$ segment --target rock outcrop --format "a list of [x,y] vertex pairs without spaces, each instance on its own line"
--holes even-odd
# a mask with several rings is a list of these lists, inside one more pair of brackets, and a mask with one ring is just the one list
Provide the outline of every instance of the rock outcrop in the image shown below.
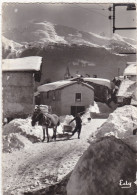
[[[135,154],[133,150],[126,144],[122,140],[118,139],[113,136],[101,138],[92,143],[88,149],[83,155],[78,162],[71,176],[67,186],[67,195],[135,195],[134,187],[135,188],[134,180],[135,182],[135,172],[136,168],[135,159]],[[131,188],[122,188],[123,186],[119,184],[121,179],[121,183],[126,181],[131,183]]]

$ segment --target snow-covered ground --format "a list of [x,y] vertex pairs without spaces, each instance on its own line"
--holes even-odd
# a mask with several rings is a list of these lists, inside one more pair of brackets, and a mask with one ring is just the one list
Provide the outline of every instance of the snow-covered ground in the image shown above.
[[[25,119],[16,119],[12,121],[8,124],[4,126],[3,133],[3,190],[9,194],[20,194],[21,192],[37,190],[41,189],[60,181],[69,173],[73,170],[77,162],[83,153],[89,146],[89,136],[94,135],[97,130],[107,119],[95,119],[91,118],[91,113],[110,113],[113,111],[106,104],[98,103],[94,102],[94,106],[90,106],[82,117],[82,126],[81,139],[77,139],[77,133],[73,137],[69,136],[63,136],[63,126],[68,124],[74,117],[70,115],[63,116],[59,118],[61,123],[57,130],[57,139],[55,143],[51,138],[49,143],[44,142],[44,143],[41,142],[43,134],[42,127],[37,125],[34,127],[31,126],[31,118]],[[50,136],[52,136],[53,130],[49,129]],[[75,122],[71,123],[73,129],[76,123]]]
[[59,181],[66,175],[71,171],[72,171],[78,160],[85,150],[88,148],[89,144],[87,141],[91,133],[92,133],[107,120],[105,119],[92,119],[91,121],[86,123],[82,128],[81,139],[77,139],[77,134],[70,138],[71,139],[62,140],[58,137],[56,142],[42,143],[41,142],[33,144],[32,143],[27,146],[30,146],[25,148],[17,151],[16,150],[11,153],[3,153],[3,190],[8,192],[10,194],[19,195],[21,192],[35,190],[44,188],[50,185]]
[[[75,171],[75,165],[83,162],[80,158],[84,159],[83,154],[86,150],[86,153],[94,147],[95,157],[93,160],[100,164],[101,157],[97,156],[97,154],[103,155],[104,161],[113,156],[113,164],[116,165],[119,161],[119,156],[114,155],[117,153],[119,155],[119,151],[120,147],[127,150],[127,155],[134,160],[134,153],[136,145],[136,137],[133,133],[133,129],[136,128],[137,117],[136,116],[137,108],[130,105],[118,108],[112,113],[113,110],[106,105],[101,103],[94,103],[94,106],[90,106],[82,117],[82,126],[81,139],[77,139],[77,133],[73,136],[60,137],[63,133],[63,126],[68,124],[73,117],[69,115],[60,117],[60,121],[61,123],[57,131],[57,139],[55,143],[51,138],[49,143],[41,143],[42,135],[42,128],[39,126],[31,127],[31,118],[25,119],[16,119],[8,124],[4,128],[3,135],[4,139],[3,144],[4,148],[3,159],[3,191],[9,194],[19,195],[23,192],[35,191],[46,188],[61,181],[66,176],[74,169]],[[111,171],[111,165],[109,164],[109,174],[112,173],[113,177],[119,179],[121,176],[122,172],[119,171],[123,165],[121,164],[126,160],[127,166],[129,162],[128,158],[124,155],[117,170]],[[91,118],[91,113],[101,114],[104,113],[110,114],[108,119],[95,118]],[[108,143],[111,147],[112,143],[116,148],[113,147],[114,152],[107,152],[108,156],[104,155],[109,148]],[[118,177],[113,175],[118,170],[120,173]],[[73,185],[73,179],[70,179],[69,185]],[[52,130],[49,129],[50,136],[52,136]],[[134,173],[134,164],[131,169]],[[101,169],[97,166],[97,170],[104,171]],[[76,123],[72,123],[72,127],[74,127]],[[126,171],[123,168],[123,174]],[[78,177],[77,180],[79,182]]]
[[[15,119],[3,127],[3,151],[6,152],[11,152],[15,150],[17,150],[28,147],[33,143],[40,142],[43,138],[43,134],[42,127],[37,124],[35,125],[37,126],[32,127],[31,122],[31,118],[26,118],[28,119]],[[106,104],[101,103],[97,102],[99,103],[94,102],[94,106],[89,106],[89,107],[86,111],[86,112],[82,117],[82,121],[83,125],[85,125],[90,121],[87,119],[91,119],[92,118],[92,114],[90,113],[93,113],[97,115],[96,118],[97,118],[101,115],[106,116],[102,118],[106,118],[113,110],[106,105]],[[57,129],[57,137],[60,138],[66,137],[66,134],[63,135],[64,124],[65,125],[69,125],[69,123],[73,118],[73,116],[71,115],[67,115],[65,116],[61,116],[60,119],[60,124]],[[51,138],[53,134],[53,129],[49,129],[49,134]],[[71,124],[72,128],[72,130],[75,126],[75,122],[74,120]],[[69,136],[68,134],[67,138]]]
[[[137,129],[137,108],[131,105],[127,105],[122,107],[118,108],[112,113],[110,114],[108,119],[103,123],[89,139],[90,145],[84,153],[78,162],[73,171],[69,179],[67,186],[67,195],[88,195],[92,194],[97,195],[104,195],[108,194],[115,195],[123,195],[127,194],[130,195],[135,194],[136,189],[135,185],[136,175],[136,149],[137,144],[136,135],[133,135],[133,129]],[[124,186],[123,182],[121,185],[120,181],[130,181],[130,187]]]

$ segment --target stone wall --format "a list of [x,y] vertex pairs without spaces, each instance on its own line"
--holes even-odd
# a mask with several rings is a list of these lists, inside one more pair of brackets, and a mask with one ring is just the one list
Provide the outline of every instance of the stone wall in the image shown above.
[[33,111],[34,107],[34,82],[33,73],[23,72],[3,72],[2,84],[3,88],[3,113],[4,117],[9,118],[16,118],[23,117],[23,118],[29,115]]

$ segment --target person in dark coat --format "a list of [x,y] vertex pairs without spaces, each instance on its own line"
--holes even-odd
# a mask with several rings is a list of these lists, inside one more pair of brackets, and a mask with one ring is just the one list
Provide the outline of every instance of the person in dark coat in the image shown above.
[[69,122],[69,124],[75,120],[76,121],[76,125],[74,130],[72,132],[72,137],[77,131],[78,133],[78,139],[80,139],[80,135],[82,126],[82,121],[80,117],[80,114],[77,114],[75,118]]

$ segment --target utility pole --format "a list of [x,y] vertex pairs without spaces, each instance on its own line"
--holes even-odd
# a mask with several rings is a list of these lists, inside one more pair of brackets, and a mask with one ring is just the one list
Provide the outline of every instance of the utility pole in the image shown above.
[[[116,19],[116,7],[121,6],[126,6],[127,7],[127,11],[131,11],[136,10],[136,7],[134,3],[113,3],[113,7],[109,7],[108,9],[109,11],[113,11],[113,15],[110,15],[109,18],[111,21],[113,18],[113,32],[114,34],[116,30],[136,30],[137,28],[135,27],[116,27],[115,21]],[[119,54],[136,54],[136,52],[128,53],[123,53],[125,52]]]
[[114,34],[116,30],[133,30],[137,29],[136,27],[120,27],[122,28],[118,27],[120,28],[115,27],[115,21],[116,17],[115,13],[116,11],[116,7],[121,6],[126,6],[127,7],[127,11],[131,11],[136,10],[136,8],[135,4],[123,3],[114,3],[113,6],[113,18],[112,16],[113,20],[113,32]]
[[113,3],[113,33],[115,33],[115,5]]

